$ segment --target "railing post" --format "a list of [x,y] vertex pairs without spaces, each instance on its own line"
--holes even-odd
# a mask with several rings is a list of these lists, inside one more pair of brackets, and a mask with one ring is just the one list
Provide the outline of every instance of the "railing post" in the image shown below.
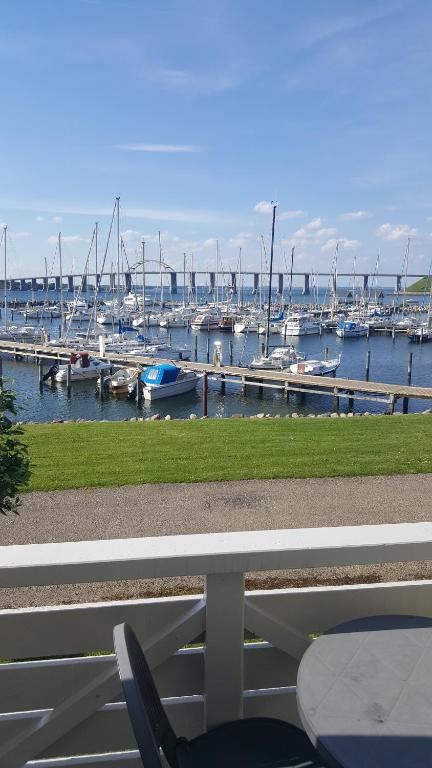
[[206,632],[205,655],[205,720],[207,729],[232,720],[241,719],[243,712],[243,687],[244,627],[244,575],[240,573],[227,573],[207,576],[206,581]]

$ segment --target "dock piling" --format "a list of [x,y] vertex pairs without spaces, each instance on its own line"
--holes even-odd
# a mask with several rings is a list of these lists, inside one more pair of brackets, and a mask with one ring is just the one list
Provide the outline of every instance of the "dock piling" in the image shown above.
[[339,391],[337,387],[333,387],[333,412],[338,414],[339,410],[339,406],[340,400],[338,395]]
[[328,347],[325,347],[325,360],[327,361],[328,359],[328,355],[329,351]]
[[104,380],[105,370],[101,368],[99,375],[99,394],[100,400],[103,400],[104,394]]
[[44,370],[43,365],[40,361],[38,365],[39,375],[39,387],[42,388],[43,382],[43,378],[44,374],[43,372]]
[[208,375],[206,371],[205,371],[202,378],[202,416],[207,418],[208,412]]
[[221,374],[221,395],[223,395],[225,394],[226,380],[225,375],[223,374]]
[[208,335],[206,343],[206,358],[208,364],[210,360],[210,339]]
[[199,336],[195,335],[194,346],[194,358],[196,362],[198,358],[198,337]]
[[365,380],[368,381],[369,381],[370,364],[370,360],[371,354],[370,350],[367,350],[366,355],[366,359],[365,376]]
[[232,367],[233,363],[233,342],[231,338],[229,341],[229,358],[230,364]]
[[[407,378],[407,384],[411,387],[412,375],[412,366],[413,354],[414,353],[410,352],[408,357]],[[409,404],[409,398],[404,396],[403,400],[402,409],[404,414],[408,414]]]
[[67,366],[67,375],[66,380],[67,392],[68,396],[70,395],[71,391],[71,365],[70,362]]

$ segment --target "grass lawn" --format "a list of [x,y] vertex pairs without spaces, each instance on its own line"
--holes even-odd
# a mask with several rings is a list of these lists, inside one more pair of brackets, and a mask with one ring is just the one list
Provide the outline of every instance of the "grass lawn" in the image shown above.
[[209,420],[158,422],[127,422],[29,425],[25,427],[25,439],[29,447],[32,473],[28,490],[42,490],[164,482],[190,482],[263,478],[297,478],[331,476],[351,476],[432,472],[432,415],[411,415],[407,417],[368,417],[347,419]]

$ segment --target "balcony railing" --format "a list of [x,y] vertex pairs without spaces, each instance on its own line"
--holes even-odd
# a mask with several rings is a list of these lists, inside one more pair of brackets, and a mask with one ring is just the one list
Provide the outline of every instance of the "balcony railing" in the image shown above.
[[189,737],[212,725],[242,716],[267,715],[298,723],[295,690],[298,662],[314,635],[346,619],[379,613],[432,615],[432,581],[417,581],[333,587],[244,592],[244,574],[248,572],[425,560],[432,559],[432,523],[235,533],[0,547],[0,587],[68,584],[126,579],[202,575],[206,577],[205,595],[122,601],[0,611],[0,659],[11,660],[0,664],[0,768],[18,768],[27,764],[33,768],[137,768],[141,767],[122,696],[112,649],[112,626],[127,620],[135,629],[147,652],[159,690],[176,731]]

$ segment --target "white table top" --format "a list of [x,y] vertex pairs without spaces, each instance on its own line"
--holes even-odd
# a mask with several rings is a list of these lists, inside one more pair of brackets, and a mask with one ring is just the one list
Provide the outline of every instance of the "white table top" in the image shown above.
[[297,698],[301,719],[309,737],[328,763],[336,768],[427,768],[432,765],[432,619],[412,616],[378,616],[353,621],[340,625],[314,641],[304,655],[299,668],[297,686]]

